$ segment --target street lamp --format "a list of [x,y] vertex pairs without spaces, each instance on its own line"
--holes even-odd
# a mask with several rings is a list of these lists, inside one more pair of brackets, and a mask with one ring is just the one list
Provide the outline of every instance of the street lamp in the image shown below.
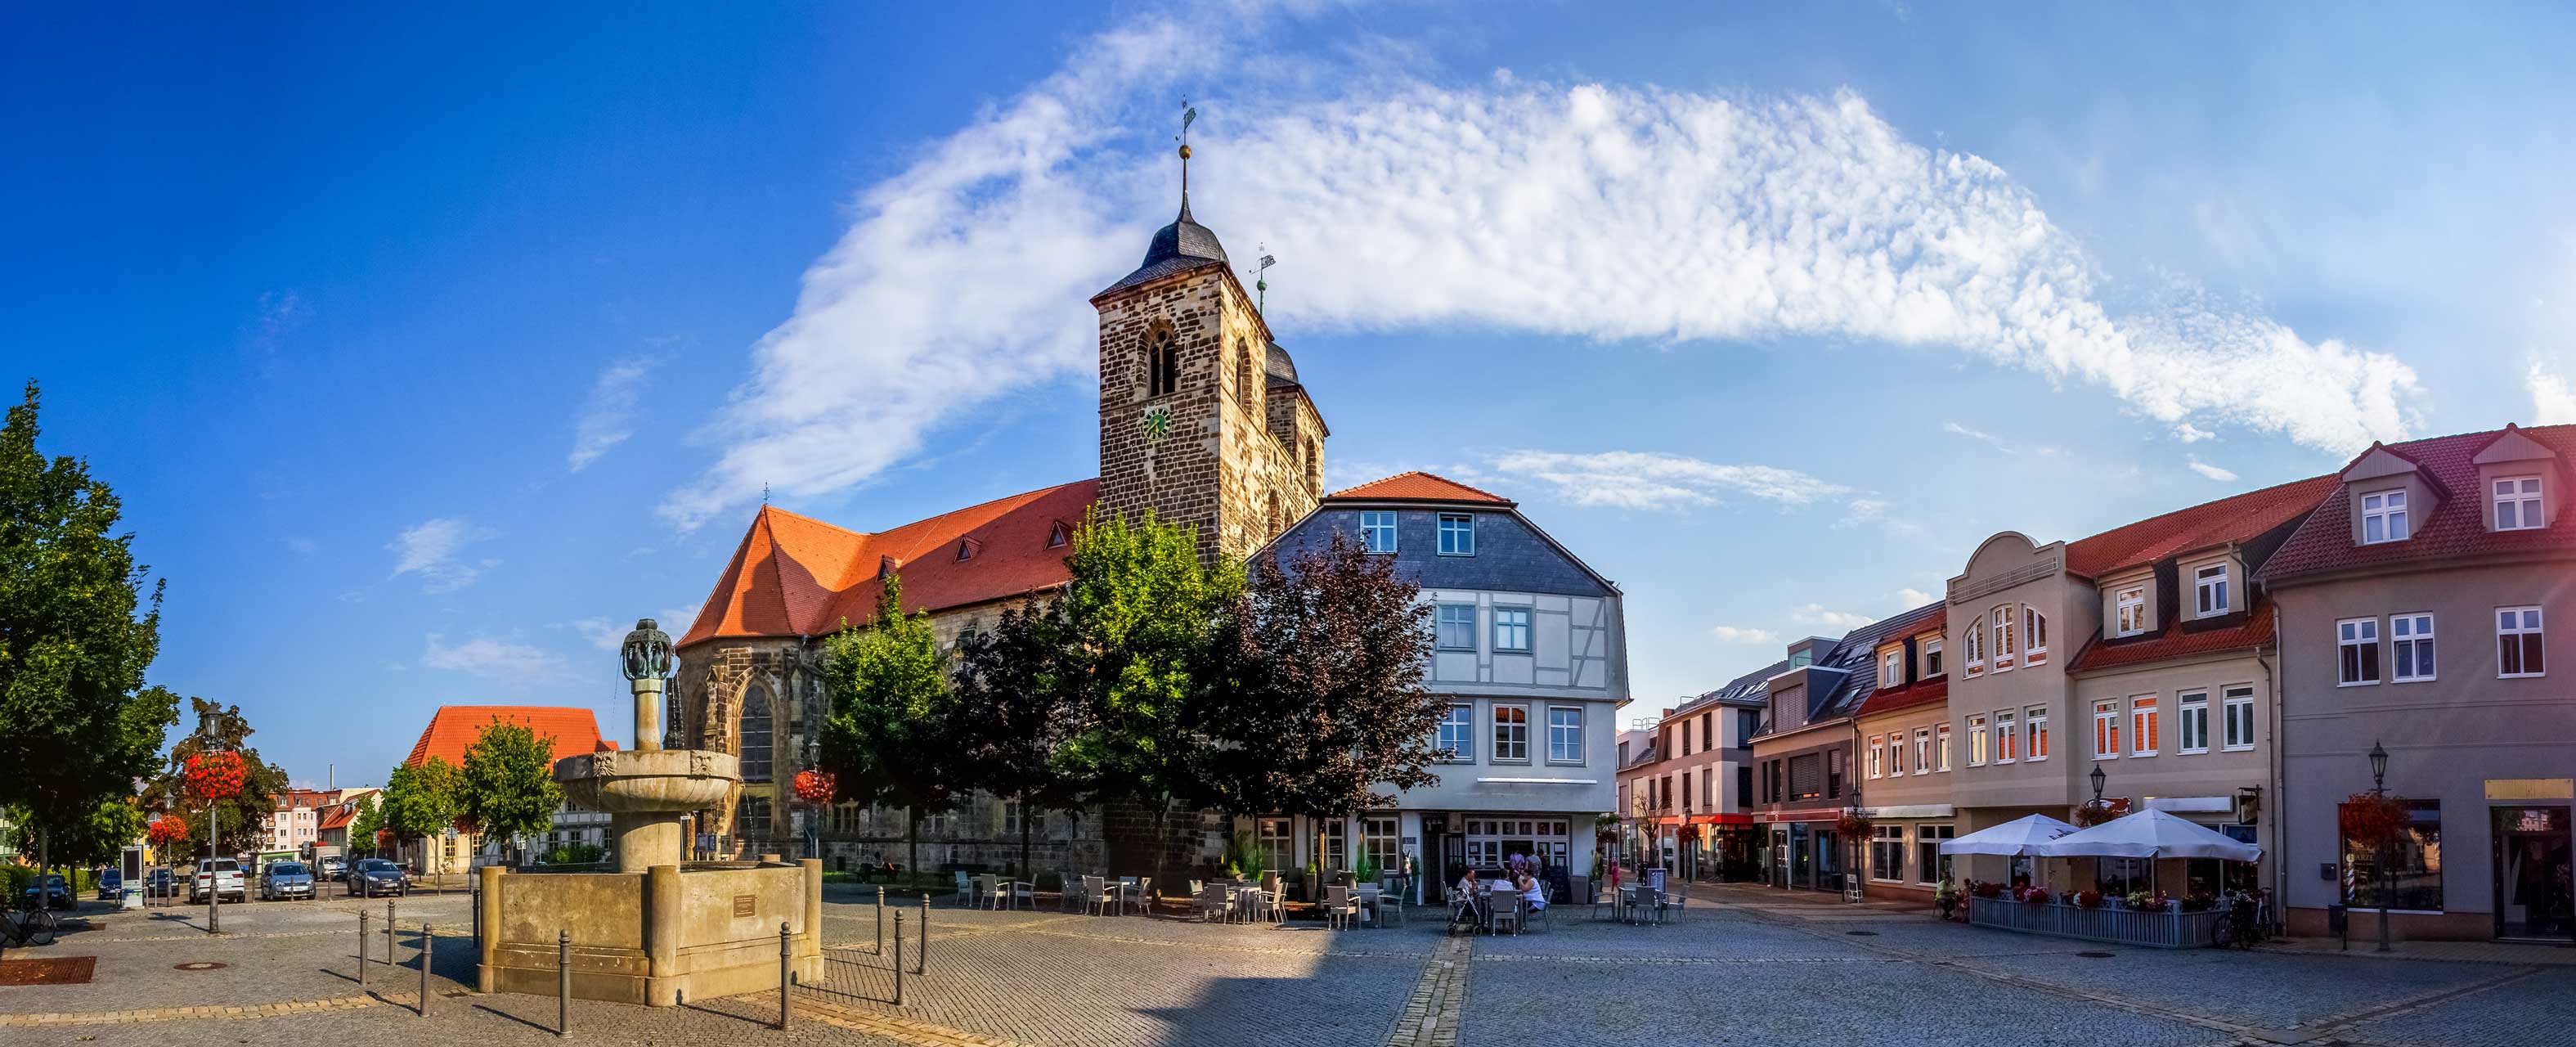
[[[2375,863],[2381,888],[2378,900],[2381,917],[2378,951],[2383,952],[2391,951],[2390,911],[2393,906],[2393,889],[2388,864],[2388,841],[2383,835],[2375,847]],[[2389,755],[2377,739],[2368,756],[2374,780],[2372,793],[2374,800],[2385,800],[2384,781]]]
[[2384,778],[2389,758],[2389,754],[2376,739],[2368,757],[2374,778],[2374,794],[2384,790]]
[[2092,806],[2099,806],[2103,804],[2102,796],[2107,776],[2104,770],[2097,764],[2089,773],[2089,779],[2092,789]]

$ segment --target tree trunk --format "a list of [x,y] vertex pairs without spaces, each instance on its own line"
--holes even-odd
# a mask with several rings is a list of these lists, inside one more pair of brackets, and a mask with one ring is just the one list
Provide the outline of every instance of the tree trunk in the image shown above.
[[1027,794],[1023,793],[1019,801],[1021,826],[1020,831],[1021,842],[1019,875],[1034,885],[1035,877],[1031,857],[1031,831],[1032,811]]
[[915,804],[908,807],[907,829],[908,849],[907,871],[917,876],[921,870],[918,858],[919,830],[921,815],[921,805]]

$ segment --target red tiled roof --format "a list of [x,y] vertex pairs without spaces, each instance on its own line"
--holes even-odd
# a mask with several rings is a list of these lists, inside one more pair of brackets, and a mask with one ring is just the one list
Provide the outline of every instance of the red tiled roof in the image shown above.
[[354,805],[344,803],[334,805],[324,810],[319,822],[317,831],[324,831],[344,827],[354,820],[355,814]]
[[485,726],[495,720],[527,726],[540,737],[554,740],[549,760],[606,749],[617,749],[616,744],[601,737],[592,710],[586,708],[510,706],[441,706],[406,759],[405,765],[417,765],[434,755],[453,765],[462,765],[465,750],[477,740]]
[[2310,510],[2336,486],[2336,477],[2322,476],[2278,485],[2159,515],[2072,542],[2066,547],[2066,570],[2092,579],[2122,569],[2144,566],[2182,552],[2229,542],[2245,541],[2299,517]]
[[1948,678],[1945,674],[1915,681],[1901,687],[1883,690],[1871,695],[1854,714],[1855,719],[1946,701]]
[[[2380,447],[2412,462],[2431,484],[2450,493],[2414,521],[2414,534],[2405,541],[2360,545],[2353,540],[2349,490],[2337,485],[2259,573],[2267,580],[2333,571],[2453,557],[2499,554],[2563,552],[2576,548],[2576,512],[2561,511],[2545,528],[2502,532],[2489,530],[2474,457],[2504,435],[2500,430],[2431,438]],[[2576,424],[2520,428],[2517,432],[2560,456],[2550,471],[2556,482],[2565,483],[2576,455]]]
[[2073,673],[2093,672],[2198,655],[2254,648],[2270,644],[2274,635],[2275,618],[2269,598],[2258,593],[2247,615],[2237,624],[2188,632],[2183,621],[2176,621],[2157,634],[2114,640],[2093,639],[2074,659],[2066,671]]
[[[1025,594],[1069,581],[1065,546],[1050,547],[1047,540],[1060,524],[1069,535],[1098,496],[1099,481],[1093,478],[1000,499],[875,533],[851,531],[768,505],[760,510],[697,618],[677,643],[681,648],[715,637],[820,635],[873,620],[880,591],[880,569],[889,559],[902,578],[906,610],[943,610]],[[961,544],[972,551],[967,560],[957,558]]]
[[1426,472],[1410,471],[1346,489],[1327,496],[1327,500],[1466,502],[1488,503],[1509,506],[1517,504],[1508,499]]

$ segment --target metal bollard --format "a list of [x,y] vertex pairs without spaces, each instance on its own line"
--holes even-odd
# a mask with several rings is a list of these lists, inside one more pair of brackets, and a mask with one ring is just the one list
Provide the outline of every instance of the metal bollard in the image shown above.
[[357,961],[357,982],[362,989],[366,984],[368,955],[366,955],[370,938],[369,915],[365,909],[361,908],[358,913],[360,925],[359,930]]
[[902,960],[903,944],[903,914],[897,913],[894,918],[894,938],[893,967],[895,979],[894,998],[894,1005],[901,1006],[903,997],[903,977],[904,973]]
[[780,1004],[777,1028],[783,1031],[788,1030],[791,1022],[792,938],[789,923],[782,921],[779,934],[779,982]]
[[928,938],[930,937],[930,893],[926,890],[921,897],[921,919],[915,974],[926,974],[926,962]]
[[558,1022],[555,1034],[559,1037],[568,1036],[568,1016],[571,985],[571,976],[569,962],[569,929],[560,929],[558,945],[558,971],[559,975],[558,998]]
[[881,956],[885,953],[885,914],[886,888],[880,884],[877,891],[877,901],[875,909],[876,935],[875,954]]
[[386,965],[395,965],[396,927],[396,914],[395,903],[391,898],[386,901],[387,912],[384,930],[386,945],[384,952]]
[[421,931],[421,943],[419,956],[421,967],[419,1003],[416,1010],[419,1017],[426,1018],[431,997],[431,976],[434,936],[431,926],[425,922]]

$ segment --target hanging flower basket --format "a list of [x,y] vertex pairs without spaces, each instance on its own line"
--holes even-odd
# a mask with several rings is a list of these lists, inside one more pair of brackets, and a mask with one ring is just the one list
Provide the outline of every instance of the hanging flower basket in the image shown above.
[[1868,837],[1871,833],[1874,824],[1868,816],[1857,813],[1846,813],[1837,821],[1837,828],[1840,834],[1847,839]]
[[166,847],[171,844],[185,839],[189,830],[189,825],[185,819],[175,814],[163,816],[153,821],[148,827],[146,837],[148,842],[157,847]]
[[2355,793],[2341,806],[2339,814],[2342,833],[2351,842],[2367,847],[2377,847],[2395,843],[2407,836],[2412,826],[2412,811],[2406,804],[2392,797],[2367,793]]
[[807,803],[819,805],[831,802],[835,796],[836,780],[832,774],[809,769],[795,774],[793,781],[793,788],[796,795]]
[[187,761],[183,773],[183,781],[188,794],[202,801],[213,802],[229,799],[240,793],[246,783],[246,768],[239,754],[230,751],[191,756]]
[[2088,828],[2100,825],[2116,819],[2120,814],[2112,808],[2105,805],[2087,805],[2076,809],[2074,821],[2079,828]]

